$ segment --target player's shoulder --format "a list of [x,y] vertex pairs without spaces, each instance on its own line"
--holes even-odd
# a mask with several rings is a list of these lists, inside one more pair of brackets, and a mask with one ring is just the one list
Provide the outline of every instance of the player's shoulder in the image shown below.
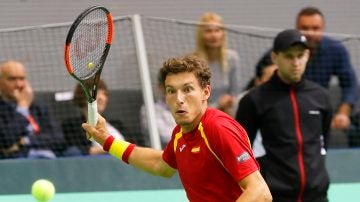
[[236,122],[232,117],[224,112],[214,108],[207,108],[207,109],[201,121],[204,127],[209,128],[217,128],[222,127],[225,125],[231,124],[234,122]]
[[230,116],[227,114],[217,109],[212,108],[208,108],[204,117],[202,120],[202,123],[204,131],[209,138],[215,140],[213,139],[218,140],[219,136],[219,135],[223,137],[227,134],[246,134],[245,130],[242,127],[239,123]]
[[228,116],[227,114],[219,110],[214,108],[208,107],[206,110],[204,115],[202,119],[203,122],[213,121],[215,119]]

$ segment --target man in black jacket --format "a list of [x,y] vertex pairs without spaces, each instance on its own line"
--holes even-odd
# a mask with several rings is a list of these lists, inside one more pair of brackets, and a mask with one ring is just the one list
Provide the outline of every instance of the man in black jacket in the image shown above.
[[304,71],[309,57],[309,50],[306,39],[300,32],[293,30],[285,30],[277,35],[273,43],[272,58],[278,69],[269,81],[262,85],[251,90],[240,102],[236,117],[237,121],[245,128],[252,142],[258,129],[262,134],[266,155],[259,161],[263,175],[272,193],[275,202],[300,202],[327,202],[327,192],[329,185],[329,180],[325,165],[325,146],[331,121],[332,110],[328,94],[324,88],[303,78]]

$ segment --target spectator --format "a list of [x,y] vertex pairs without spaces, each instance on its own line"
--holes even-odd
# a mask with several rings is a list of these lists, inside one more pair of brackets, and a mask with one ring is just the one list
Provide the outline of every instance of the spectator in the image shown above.
[[[155,102],[154,106],[156,114],[156,123],[159,133],[162,146],[164,148],[168,143],[170,141],[173,129],[176,125],[175,121],[168,106],[166,105],[165,100],[165,89],[160,80],[160,76],[158,76],[158,97]],[[140,112],[140,117],[142,133],[147,135],[149,134],[149,130],[147,118],[145,108],[145,106],[142,106]]]
[[233,50],[227,49],[227,36],[225,31],[223,19],[218,14],[212,13],[204,13],[200,20],[200,24],[198,27],[196,37],[196,47],[195,54],[201,58],[205,59],[208,63],[213,77],[211,81],[212,91],[209,101],[210,106],[217,108],[231,115],[234,114],[232,110],[235,104],[235,98],[240,92],[240,63],[238,54]]
[[[344,46],[338,41],[323,35],[325,28],[325,21],[323,13],[318,8],[312,7],[305,7],[297,14],[296,26],[298,30],[302,31],[309,41],[309,47],[311,51],[310,58],[305,73],[305,77],[321,85],[326,88],[329,88],[329,83],[332,75],[337,76],[341,89],[341,100],[336,112],[332,120],[332,128],[342,130],[349,129],[350,123],[350,117],[357,100],[358,87],[356,75],[351,63],[348,52]],[[352,136],[351,130],[349,133],[349,146],[353,146],[360,145],[359,140],[359,135]]]
[[[78,117],[72,118],[65,120],[62,124],[63,131],[65,135],[65,139],[68,147],[64,155],[66,156],[87,155],[97,155],[106,153],[102,150],[102,146],[95,142],[92,142],[86,138],[85,133],[79,125],[80,124],[87,121],[87,100],[84,94],[80,84],[77,84],[74,91],[74,103],[81,111],[81,115]],[[108,101],[108,90],[106,85],[104,81],[100,79],[98,84],[97,99],[97,103],[98,111],[101,115],[105,111]],[[111,125],[108,121],[107,126],[110,134],[119,139],[124,140],[124,138],[120,131],[116,128],[122,129],[123,127],[121,121],[110,121]]]
[[[340,86],[342,90],[341,94],[342,94],[340,103],[332,120],[331,128],[344,130],[349,128],[350,122],[350,116],[353,108],[357,100],[357,80],[355,72],[352,66],[348,52],[344,46],[339,42],[327,36],[324,36],[325,22],[323,13],[318,9],[314,7],[305,7],[298,13],[296,23],[296,28],[304,34],[308,41],[310,52],[310,57],[304,75],[306,79],[313,81],[326,88],[329,88],[331,76],[335,76],[338,78]],[[267,52],[270,56],[271,51]]]
[[240,125],[228,115],[216,109],[208,108],[207,101],[210,95],[210,81],[211,73],[206,63],[197,57],[187,56],[183,58],[173,58],[166,61],[160,71],[162,84],[165,88],[166,96],[166,101],[175,120],[178,125],[174,129],[171,140],[163,152],[148,148],[138,147],[127,142],[116,139],[108,134],[104,118],[100,117],[96,127],[92,127],[88,124],[83,123],[83,128],[112,155],[137,168],[157,176],[172,177],[178,169],[180,178],[185,189],[189,201],[254,201],[258,202],[271,201],[271,195],[266,184],[260,174],[258,166],[252,154],[246,133]]
[[25,68],[22,63],[10,60],[0,64],[0,91],[1,95],[0,100],[0,158],[16,158],[20,157],[27,158],[54,158],[61,153],[64,138],[59,126],[56,124],[47,107],[36,102],[34,102],[34,97],[32,88],[27,80]]
[[313,202],[327,202],[327,192],[329,185],[329,179],[325,165],[325,147],[332,116],[332,109],[327,91],[319,85],[303,78],[303,74],[310,55],[305,36],[295,30],[285,30],[277,35],[273,44],[272,60],[277,65],[278,69],[269,81],[251,90],[240,102],[236,117],[237,121],[242,124],[248,133],[251,142],[254,138],[256,133],[260,129],[266,154],[259,161],[263,176],[268,184],[275,201],[280,202],[296,201]]

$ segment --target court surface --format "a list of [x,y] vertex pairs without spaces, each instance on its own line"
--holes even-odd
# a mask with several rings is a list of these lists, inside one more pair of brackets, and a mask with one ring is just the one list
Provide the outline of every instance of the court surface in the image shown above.
[[[105,192],[99,192],[67,193],[57,193],[51,202],[104,202],[102,201],[111,202],[120,202],[118,201],[127,202],[152,202],[150,201],[159,202],[186,202],[187,199],[183,190],[140,190],[138,191],[127,191]],[[358,195],[360,192],[360,183],[346,183],[342,184],[334,184],[330,186],[329,197],[330,202],[359,202]],[[35,199],[29,194],[27,195],[0,195],[0,202],[35,202]]]

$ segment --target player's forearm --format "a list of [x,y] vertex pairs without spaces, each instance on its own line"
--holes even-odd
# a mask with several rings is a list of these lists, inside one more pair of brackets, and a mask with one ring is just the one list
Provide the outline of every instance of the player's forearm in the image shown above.
[[241,196],[235,201],[237,202],[270,202],[272,201],[272,197],[269,192],[266,192],[262,187],[258,187],[256,188],[251,190],[247,190],[243,192]]
[[259,171],[257,171],[253,173],[244,178],[239,184],[243,192],[240,197],[235,201],[237,202],[268,202],[272,201],[272,197],[269,189],[266,183],[262,177]]
[[121,140],[115,139],[110,135],[105,141],[103,146],[104,150],[109,152],[110,154],[119,159],[136,167],[137,169],[142,170],[151,174],[161,176],[168,177],[172,176],[174,172],[172,170],[162,159],[162,151],[158,151],[150,148],[139,147],[135,147],[135,145]]
[[148,173],[159,176],[167,177],[171,177],[174,173],[165,163],[162,158],[162,151],[159,151],[151,148],[135,147],[129,157],[129,163],[135,167]]
[[261,186],[259,187],[254,187],[254,189],[249,189],[245,190],[242,194],[236,201],[237,202],[270,202],[272,201],[272,197],[269,191],[265,191],[267,190],[263,187]]

